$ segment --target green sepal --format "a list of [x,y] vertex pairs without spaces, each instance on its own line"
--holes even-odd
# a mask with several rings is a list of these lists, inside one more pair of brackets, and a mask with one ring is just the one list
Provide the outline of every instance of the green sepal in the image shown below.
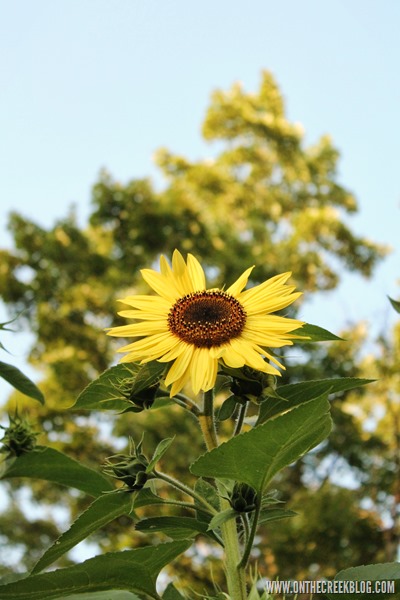
[[158,462],[169,448],[175,439],[176,435],[171,438],[166,438],[159,442],[148,465],[146,469],[146,473],[151,473]]
[[225,400],[220,407],[216,412],[216,419],[219,421],[224,421],[230,418],[234,413],[238,402],[238,398],[234,395],[231,395]]

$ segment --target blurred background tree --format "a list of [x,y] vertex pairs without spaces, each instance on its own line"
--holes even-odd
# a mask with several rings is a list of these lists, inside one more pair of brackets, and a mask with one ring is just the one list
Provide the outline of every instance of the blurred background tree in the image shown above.
[[[215,91],[203,122],[203,138],[218,143],[216,158],[192,162],[163,148],[155,156],[165,184],[158,190],[150,179],[135,179],[123,185],[103,170],[92,189],[91,214],[86,226],[80,228],[73,211],[48,230],[16,213],[10,215],[9,226],[16,248],[1,250],[0,294],[11,315],[22,313],[19,322],[35,335],[28,359],[42,373],[40,386],[47,400],[44,408],[15,393],[4,406],[4,414],[18,403],[42,429],[42,443],[48,442],[98,469],[104,458],[125,445],[129,434],[139,439],[145,424],[150,444],[179,431],[168,461],[168,471],[185,472],[196,435],[194,424],[187,415],[169,408],[133,416],[88,415],[64,413],[85,385],[116,361],[116,342],[105,337],[103,328],[118,323],[116,299],[129,293],[148,292],[140,277],[140,268],[152,266],[162,252],[169,257],[174,248],[195,254],[206,268],[210,284],[228,285],[252,264],[256,264],[252,285],[280,272],[293,271],[293,282],[306,293],[336,289],[343,273],[352,271],[370,277],[387,248],[353,233],[345,217],[358,211],[354,195],[338,182],[337,169],[339,154],[329,138],[323,136],[315,146],[306,146],[302,126],[287,121],[282,94],[270,72],[263,72],[258,93],[246,93],[238,83],[227,91]],[[391,439],[383,417],[376,417],[372,430],[365,430],[366,417],[374,407],[385,408],[389,391],[381,385],[335,396],[333,406],[335,429],[328,442],[289,470],[278,484],[282,500],[288,501],[301,516],[264,530],[265,553],[258,557],[261,572],[266,576],[295,577],[328,576],[342,567],[382,559],[393,560],[396,550],[393,497],[398,492],[398,460],[394,459],[399,437],[398,417],[388,416],[392,433]],[[3,571],[30,568],[57,529],[57,505],[73,518],[88,502],[85,498],[40,482],[29,488],[5,481],[4,486],[12,501],[0,520],[2,526],[21,511],[24,527],[3,529],[3,540],[21,559],[3,566]],[[338,376],[380,377],[384,374],[396,377],[395,366],[384,356],[368,365],[361,360],[365,339],[358,327],[347,333],[347,341],[315,347],[306,345],[291,358],[282,382]],[[144,540],[125,523],[113,524],[93,540],[105,550],[141,544]],[[47,505],[48,524],[32,519],[21,500],[25,493],[32,505]],[[355,494],[331,481],[331,475],[339,466],[358,488]],[[207,566],[199,560],[193,564],[193,588],[203,591]],[[326,554],[318,551],[323,539],[331,544]],[[37,531],[35,548],[31,545],[33,527]],[[344,527],[338,527],[339,511]]]

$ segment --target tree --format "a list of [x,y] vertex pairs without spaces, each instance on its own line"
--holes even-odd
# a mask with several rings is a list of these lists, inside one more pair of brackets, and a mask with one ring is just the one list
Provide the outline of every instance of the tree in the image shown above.
[[[92,192],[92,212],[86,227],[80,229],[72,212],[48,230],[18,214],[11,214],[9,226],[15,240],[15,250],[1,250],[0,294],[13,315],[20,312],[35,336],[29,360],[43,372],[41,387],[47,399],[47,409],[29,408],[29,412],[39,420],[59,447],[80,458],[86,456],[97,464],[106,451],[94,441],[94,429],[88,457],[86,428],[80,415],[66,422],[61,409],[73,403],[76,396],[91,379],[109,366],[115,358],[115,346],[103,334],[102,329],[115,322],[116,299],[128,291],[144,289],[139,277],[139,269],[151,265],[161,252],[169,256],[175,247],[199,255],[214,280],[228,285],[251,264],[257,264],[252,283],[257,283],[277,273],[291,270],[297,287],[307,292],[335,289],[343,271],[354,271],[369,277],[386,251],[384,247],[354,234],[347,223],[346,216],[356,212],[357,204],[352,194],[337,181],[338,152],[327,137],[323,137],[312,147],[305,146],[303,129],[287,120],[282,96],[272,75],[264,71],[259,92],[248,94],[237,84],[226,92],[215,91],[205,118],[203,132],[205,139],[218,142],[221,149],[213,159],[193,162],[165,150],[159,150],[156,161],[165,179],[164,188],[158,192],[149,179],[134,180],[122,185],[103,171]],[[139,433],[141,419],[160,419],[163,428],[174,428],[173,417],[163,419],[150,413],[138,417],[130,415],[116,421],[114,433],[125,439],[133,431]],[[304,348],[306,358],[295,369],[322,377],[330,370],[329,355]],[[286,485],[304,485],[304,465],[290,484],[290,473]],[[357,430],[356,422],[343,414],[343,423],[354,436]],[[74,512],[83,505],[69,497],[68,502]],[[342,444],[337,451],[351,461]],[[348,373],[355,370],[354,362],[349,360]],[[118,538],[110,535],[111,543],[118,544]],[[164,433],[155,429],[155,437]]]

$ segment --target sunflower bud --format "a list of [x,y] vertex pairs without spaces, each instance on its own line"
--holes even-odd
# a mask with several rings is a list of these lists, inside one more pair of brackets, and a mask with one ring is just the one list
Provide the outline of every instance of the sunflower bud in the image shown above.
[[234,486],[230,499],[230,503],[233,509],[240,513],[245,512],[245,513],[254,511],[256,507],[257,495],[256,490],[247,484],[241,482],[237,482]]
[[160,384],[157,383],[145,389],[144,389],[139,392],[134,392],[133,389],[130,395],[129,394],[129,399],[133,404],[135,408],[131,409],[135,412],[140,412],[145,409],[149,409],[153,404]]
[[146,472],[149,462],[145,456],[141,452],[141,448],[142,442],[135,447],[134,441],[130,440],[130,450],[129,454],[118,454],[106,459],[104,472],[110,476],[124,483],[129,492],[137,491],[143,488],[150,475]]
[[229,370],[232,380],[230,387],[231,390],[236,396],[241,397],[245,400],[250,400],[258,404],[264,401],[269,396],[276,396],[276,378],[272,375],[258,371],[247,366],[235,370],[231,369]]
[[16,413],[14,417],[9,415],[9,419],[10,423],[8,428],[0,426],[6,432],[1,440],[3,446],[0,451],[3,453],[8,453],[8,456],[18,456],[32,451],[36,445],[36,439],[39,433],[34,431],[29,421],[20,416]]
[[143,410],[151,408],[155,400],[160,384],[161,383],[157,382],[147,388],[137,391],[137,387],[135,384],[135,379],[128,379],[118,384],[118,390],[126,399],[132,405],[125,412],[129,411],[132,412],[142,412]]

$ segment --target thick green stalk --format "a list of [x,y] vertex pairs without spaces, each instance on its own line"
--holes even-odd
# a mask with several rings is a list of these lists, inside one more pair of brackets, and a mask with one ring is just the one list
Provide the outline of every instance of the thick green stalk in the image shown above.
[[[245,570],[239,566],[241,558],[238,536],[235,519],[231,519],[221,525],[221,532],[225,550],[225,569],[228,591],[231,600],[246,600],[247,596],[245,574]],[[204,403],[203,414],[198,417],[208,452],[219,446],[215,424],[213,403],[214,395],[214,391],[210,390],[204,393]],[[231,508],[228,500],[223,497],[225,490],[217,480],[216,482],[220,496],[220,509],[221,511]]]

